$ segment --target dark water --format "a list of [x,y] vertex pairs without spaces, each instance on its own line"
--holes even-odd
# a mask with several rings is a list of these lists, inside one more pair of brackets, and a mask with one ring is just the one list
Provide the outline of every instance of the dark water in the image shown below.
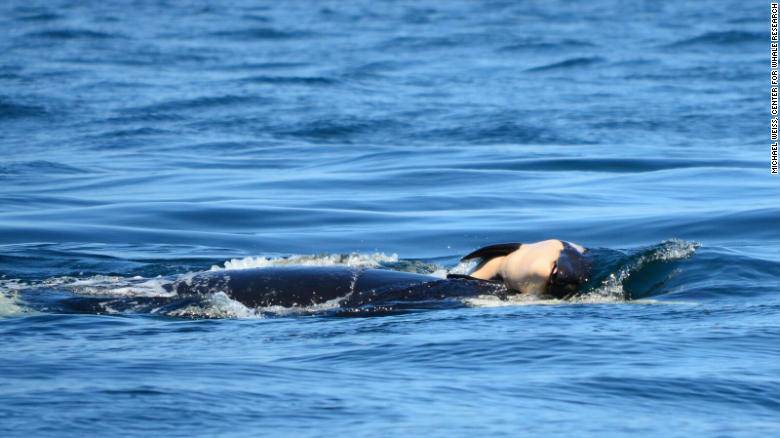
[[[5,2],[0,5],[0,320],[0,433],[5,436],[88,435],[409,435],[537,434],[770,435],[780,430],[780,237],[779,181],[769,175],[768,120],[768,5],[760,2],[233,2],[229,7],[196,2]],[[487,243],[559,238],[621,252],[603,269],[603,282],[585,297],[571,302],[477,299],[453,308],[358,318],[332,317],[318,310],[249,309],[219,294],[193,308],[168,313],[133,306],[131,300],[159,293],[156,277],[216,268],[300,263],[375,266],[441,275],[456,266],[458,256]],[[109,289],[130,305],[110,315],[73,315],[33,305],[31,301]]]

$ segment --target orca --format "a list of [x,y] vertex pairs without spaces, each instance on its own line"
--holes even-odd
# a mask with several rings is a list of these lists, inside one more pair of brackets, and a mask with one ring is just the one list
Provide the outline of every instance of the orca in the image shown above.
[[[549,240],[535,243],[502,243],[482,247],[462,257],[462,261],[478,260],[476,267],[467,274],[451,274],[444,278],[423,274],[384,269],[362,268],[343,265],[316,266],[304,265],[273,266],[244,269],[220,269],[169,277],[160,283],[164,293],[156,296],[113,294],[110,286],[98,294],[52,295],[40,296],[40,306],[49,309],[58,307],[67,312],[92,313],[110,313],[126,311],[148,311],[153,313],[198,304],[221,293],[249,308],[260,309],[291,308],[314,309],[318,307],[351,311],[382,312],[421,308],[463,307],[464,299],[490,295],[506,301],[510,295],[525,294],[565,299],[578,294],[588,279],[591,265],[587,250],[579,245],[559,240]],[[37,295],[31,295],[29,302],[34,303]],[[127,287],[118,288],[126,292]]]
[[493,295],[503,299],[512,294],[533,294],[558,298],[567,298],[577,293],[580,286],[586,282],[590,268],[585,249],[575,244],[558,240],[550,240],[536,243],[505,243],[486,246],[467,254],[461,260],[481,259],[478,265],[470,274],[450,274],[444,279],[429,275],[382,269],[370,269],[345,266],[287,266],[211,271],[201,273],[170,285],[169,289],[183,296],[221,292],[249,307],[302,307],[332,302],[342,308],[352,308],[370,305],[395,305],[434,300],[454,300],[482,295]]

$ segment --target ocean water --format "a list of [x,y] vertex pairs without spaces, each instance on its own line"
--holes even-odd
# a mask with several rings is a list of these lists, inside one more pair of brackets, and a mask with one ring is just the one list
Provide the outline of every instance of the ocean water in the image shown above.
[[[286,436],[642,435],[769,436],[780,432],[780,179],[769,174],[769,6],[761,2],[629,2],[377,1],[209,2],[9,1],[0,3],[0,389],[0,433],[4,436]],[[441,275],[458,268],[459,256],[489,243],[563,238],[612,255],[590,293],[571,301],[472,299],[457,307],[429,308],[360,317],[339,317],[323,309],[250,309],[218,293],[194,307],[159,310],[133,302],[160,293],[160,277],[217,269],[298,264],[351,264]],[[48,305],[59,297],[97,294],[110,289],[123,305],[98,314],[68,312]]]

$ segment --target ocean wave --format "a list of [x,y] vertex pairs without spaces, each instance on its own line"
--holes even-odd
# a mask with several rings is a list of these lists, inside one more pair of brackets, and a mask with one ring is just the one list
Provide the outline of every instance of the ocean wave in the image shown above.
[[483,170],[545,171],[555,172],[588,171],[615,173],[628,173],[651,172],[666,170],[686,168],[725,168],[750,169],[756,166],[756,162],[734,160],[726,162],[722,160],[698,159],[676,159],[666,158],[662,159],[648,158],[559,158],[555,159],[527,159],[492,161],[477,161],[453,167]]
[[391,51],[399,49],[404,50],[432,50],[444,48],[470,46],[487,44],[499,37],[485,33],[460,33],[442,36],[401,36],[392,38],[382,42],[377,45],[377,50],[387,51]]
[[28,33],[25,36],[32,38],[39,38],[57,40],[92,39],[93,40],[97,39],[100,40],[105,39],[124,38],[124,36],[119,34],[85,29],[50,29],[52,30],[47,30]]
[[302,38],[312,36],[311,32],[296,30],[290,30],[286,31],[266,27],[262,28],[256,28],[218,31],[210,33],[209,36],[221,38],[233,39],[242,41],[251,40],[278,40]]
[[325,77],[313,76],[263,76],[251,76],[240,79],[241,82],[280,85],[331,85],[337,83],[337,80]]
[[38,117],[47,115],[47,111],[43,107],[39,106],[22,104],[6,100],[0,97],[0,120],[5,119],[11,119],[33,117]]
[[22,15],[15,18],[17,20],[32,22],[41,22],[54,21],[59,20],[64,18],[63,15],[50,12],[41,12],[39,13],[31,13],[26,15]]
[[708,32],[692,38],[683,39],[668,45],[668,47],[712,46],[737,45],[760,43],[767,39],[760,33],[737,31],[721,31],[719,32]]
[[555,70],[560,70],[574,68],[590,67],[590,66],[605,62],[604,58],[598,57],[576,57],[557,62],[536,67],[525,70],[527,72],[539,72]]
[[503,46],[498,49],[499,52],[511,52],[534,51],[554,51],[558,52],[569,49],[576,50],[581,50],[584,48],[596,47],[596,45],[587,41],[568,39],[555,42],[535,40],[530,40],[518,42],[508,45]]
[[221,65],[217,68],[220,70],[229,71],[241,71],[264,70],[280,70],[293,69],[311,66],[311,64],[306,62],[295,62],[273,61],[267,62],[245,62],[233,64]]
[[178,99],[163,101],[156,103],[128,109],[129,112],[137,112],[142,113],[157,112],[180,111],[184,110],[223,107],[237,105],[254,105],[268,103],[270,100],[264,97],[258,96],[234,95],[223,95],[221,96],[205,96],[187,99]]
[[[162,129],[147,127],[137,127],[139,128],[119,129],[111,129],[93,136],[96,138],[109,139],[156,136],[163,136],[167,134],[171,134],[173,131]],[[102,149],[105,145],[96,146]]]
[[0,164],[0,177],[11,175],[26,175],[32,173],[46,172],[49,174],[57,175],[78,174],[86,173],[87,170],[68,165],[44,160],[35,160],[37,161],[13,162],[4,164]]
[[436,139],[449,142],[455,141],[481,145],[490,144],[580,144],[587,143],[585,140],[571,137],[564,137],[554,130],[528,123],[524,123],[507,115],[499,115],[495,117],[472,119],[463,123],[452,124],[454,127],[442,128],[430,128],[417,133],[414,138]]
[[678,239],[671,239],[636,253],[624,260],[617,267],[607,266],[609,271],[606,276],[602,275],[600,281],[592,285],[590,291],[574,299],[600,299],[622,301],[638,298],[643,298],[663,292],[662,286],[675,267],[674,263],[691,257],[700,245],[696,242],[690,242]]
[[354,138],[363,135],[377,135],[380,131],[391,132],[397,127],[397,122],[390,120],[377,120],[365,119],[354,117],[349,118],[331,119],[324,118],[293,126],[281,126],[275,129],[275,134],[279,137],[294,137],[301,138],[313,141],[330,142],[349,142],[354,140]]

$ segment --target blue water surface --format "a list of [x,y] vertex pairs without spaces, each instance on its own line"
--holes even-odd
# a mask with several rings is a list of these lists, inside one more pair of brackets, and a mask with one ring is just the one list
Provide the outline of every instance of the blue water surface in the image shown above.
[[[5,436],[330,436],[619,435],[694,436],[770,436],[780,431],[780,180],[769,174],[769,6],[763,2],[591,1],[357,1],[226,2],[10,1],[0,3],[0,377],[0,435]],[[132,307],[132,298],[155,291],[155,278],[204,270],[292,263],[351,264],[442,275],[457,266],[459,256],[491,242],[565,239],[622,253],[590,295],[573,301],[479,299],[460,307],[350,318],[309,310],[249,309],[222,295],[199,307],[168,313]],[[53,297],[108,288],[126,295],[128,307],[100,314],[68,314],[39,304]]]

